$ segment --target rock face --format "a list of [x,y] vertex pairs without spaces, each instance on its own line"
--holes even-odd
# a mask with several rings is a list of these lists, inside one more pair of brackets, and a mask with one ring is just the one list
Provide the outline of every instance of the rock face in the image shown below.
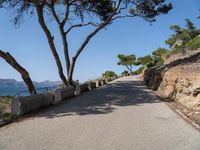
[[173,100],[191,109],[196,110],[200,110],[200,52],[191,56],[182,58],[172,62],[164,65],[164,66],[157,68],[149,68],[144,71],[144,81],[147,86],[153,90],[155,90],[157,95],[164,99],[169,100]]

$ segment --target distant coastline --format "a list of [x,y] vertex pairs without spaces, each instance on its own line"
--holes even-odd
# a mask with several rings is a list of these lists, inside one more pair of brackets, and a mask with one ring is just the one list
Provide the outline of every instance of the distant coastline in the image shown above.
[[[26,87],[25,83],[22,81],[18,81],[14,79],[0,79],[0,87]],[[47,81],[49,80],[41,82],[35,82],[34,80],[33,84],[37,87],[48,87],[57,86],[63,83],[60,81]]]
[[[14,79],[0,79],[0,96],[14,96],[20,93],[22,94],[20,95],[29,95],[29,93],[25,84],[23,81],[18,81]],[[39,93],[46,90],[45,88],[47,88],[47,87],[51,89],[57,87],[57,86],[62,84],[62,82],[60,81],[46,81],[42,82],[33,82],[36,88]]]

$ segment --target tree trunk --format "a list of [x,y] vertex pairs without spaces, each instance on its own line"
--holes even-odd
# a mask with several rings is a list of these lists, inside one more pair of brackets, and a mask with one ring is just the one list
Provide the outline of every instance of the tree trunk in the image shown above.
[[80,47],[77,51],[75,55],[74,56],[73,58],[72,56],[72,62],[71,62],[69,71],[68,76],[68,82],[70,82],[70,85],[72,83],[73,79],[72,80],[75,64],[77,59],[83,50],[93,37],[102,29],[107,25],[109,24],[109,23],[112,19],[112,18],[116,13],[119,8],[120,4],[121,4],[122,0],[119,0],[119,1],[115,9],[115,10],[109,18],[108,16],[108,18],[105,22],[101,23],[102,24],[98,26],[100,27],[98,27],[92,32],[88,35]]
[[38,20],[48,40],[49,45],[52,52],[57,65],[58,70],[59,74],[60,77],[64,84],[67,85],[67,81],[65,75],[64,77],[62,65],[59,57],[54,44],[53,37],[52,37],[50,32],[45,23],[43,13],[43,7],[41,6],[37,6],[37,10]]
[[70,67],[68,75],[68,81],[71,86],[73,83],[73,74],[76,61],[76,57],[72,57],[72,61]]
[[127,65],[126,67],[130,73],[131,75],[132,73],[132,67],[130,65],[130,69]]
[[68,44],[66,35],[64,31],[64,27],[61,25],[60,24],[59,28],[62,39],[64,49],[64,53],[66,65],[67,75],[69,74],[70,65],[70,61],[68,48]]
[[13,58],[15,57],[13,57],[8,53],[6,53],[1,50],[0,51],[0,57],[1,57],[10,65],[21,74],[21,76],[25,83],[28,89],[30,94],[36,94],[36,91],[32,81],[30,77],[28,72]]

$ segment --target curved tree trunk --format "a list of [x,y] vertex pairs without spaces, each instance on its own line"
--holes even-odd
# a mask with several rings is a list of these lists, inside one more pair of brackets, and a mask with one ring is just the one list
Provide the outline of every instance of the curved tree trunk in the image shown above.
[[69,84],[72,84],[73,80],[73,74],[76,61],[79,56],[86,46],[95,35],[102,29],[107,25],[108,25],[111,20],[112,22],[112,17],[115,15],[118,10],[120,5],[122,2],[122,0],[119,0],[118,4],[117,4],[115,9],[113,13],[112,13],[110,17],[108,17],[106,21],[102,23],[92,32],[88,35],[80,47],[77,51],[75,55],[72,58],[72,59],[69,70],[68,75],[68,80]]
[[54,57],[54,59],[55,59],[59,74],[60,77],[64,84],[67,85],[67,80],[65,76],[64,75],[62,66],[58,53],[57,53],[55,45],[53,39],[54,41],[54,39],[51,34],[47,26],[46,25],[43,14],[43,7],[41,6],[37,6],[36,8],[37,10],[38,20],[48,40],[49,45]]
[[10,65],[21,74],[21,76],[25,83],[28,89],[30,94],[36,94],[36,91],[32,81],[30,77],[28,72],[17,62],[13,56],[8,53],[4,52],[5,51],[0,50],[0,57],[1,57]]
[[73,74],[76,61],[77,57],[72,57],[72,61],[70,67],[68,75],[68,79],[69,85],[72,85],[73,83]]

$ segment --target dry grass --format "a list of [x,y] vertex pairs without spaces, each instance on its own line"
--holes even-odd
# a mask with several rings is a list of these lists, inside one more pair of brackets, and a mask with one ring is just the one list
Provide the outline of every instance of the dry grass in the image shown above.
[[10,109],[11,101],[13,97],[7,96],[1,96],[0,99],[0,119],[4,119],[8,117],[10,113]]

